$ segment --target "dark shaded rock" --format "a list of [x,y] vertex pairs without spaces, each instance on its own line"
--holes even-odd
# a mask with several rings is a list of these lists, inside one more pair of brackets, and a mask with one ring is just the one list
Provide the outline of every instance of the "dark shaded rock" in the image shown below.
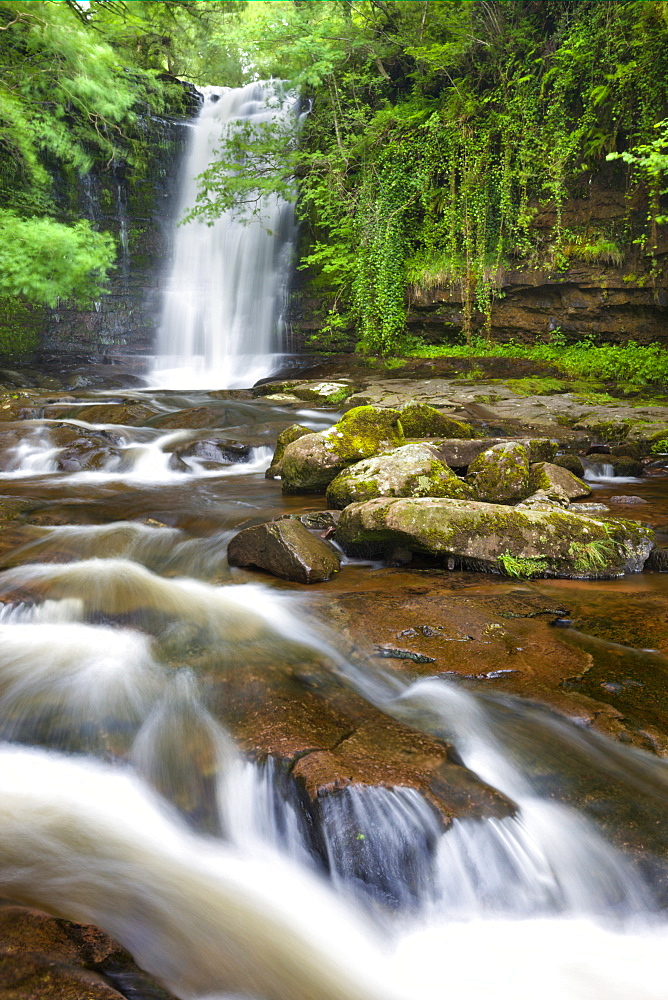
[[276,576],[305,584],[320,582],[330,579],[340,568],[340,560],[333,548],[311,534],[301,522],[289,519],[285,519],[243,529],[231,539],[228,546],[228,561],[230,565],[262,569]]
[[293,424],[281,432],[278,436],[275,451],[270,465],[265,474],[266,479],[280,478],[281,474],[282,459],[287,445],[312,432],[311,428],[298,424]]
[[611,445],[610,452],[613,456],[627,457],[639,461],[645,452],[639,441],[626,440],[620,443]]
[[566,469],[574,475],[580,478],[584,476],[584,467],[579,457],[572,454],[557,455],[552,461],[553,464],[562,468]]
[[662,548],[654,548],[650,554],[645,564],[644,570],[660,572],[668,572],[668,549]]
[[401,408],[401,423],[405,437],[411,438],[416,437],[469,439],[476,437],[476,432],[467,424],[456,420],[442,413],[434,407],[427,404],[411,402]]
[[336,541],[352,554],[385,553],[399,545],[434,556],[459,559],[472,568],[521,576],[545,575],[581,578],[607,578],[641,570],[653,546],[653,532],[634,522],[615,520],[602,521],[562,510],[522,510],[513,507],[466,501],[415,498],[411,499],[379,499],[351,505],[345,509],[335,535]]
[[473,492],[469,486],[456,476],[428,444],[406,444],[389,454],[376,456],[354,464],[339,474],[327,487],[327,501],[333,507],[341,509],[350,503],[382,496],[437,496],[461,499],[472,498]]
[[532,492],[529,480],[530,469],[529,460],[529,451],[524,445],[517,442],[508,442],[496,445],[481,454],[470,466],[467,476],[467,482],[473,489],[476,499],[492,503],[506,503],[522,499]]

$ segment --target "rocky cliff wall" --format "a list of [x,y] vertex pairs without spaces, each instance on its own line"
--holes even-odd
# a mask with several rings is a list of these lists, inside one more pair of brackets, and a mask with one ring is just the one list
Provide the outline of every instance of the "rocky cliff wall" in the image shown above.
[[[620,169],[606,167],[561,207],[561,252],[551,255],[557,219],[553,205],[536,205],[533,223],[539,262],[517,260],[499,271],[491,318],[492,338],[503,341],[533,342],[543,340],[559,328],[570,342],[589,336],[601,341],[668,344],[668,233],[668,226],[657,227],[653,254],[641,242],[647,234],[648,205],[641,192],[630,193],[626,188],[626,174]],[[407,299],[407,331],[436,344],[460,339],[464,318],[461,283],[409,288]],[[307,272],[298,279],[292,297],[291,325],[293,349],[319,347],[319,333],[326,320],[329,299],[317,276]],[[340,333],[337,349],[353,349],[355,338],[352,329]],[[472,320],[473,333],[484,333],[485,315],[475,311]],[[553,255],[559,265],[547,263]]]

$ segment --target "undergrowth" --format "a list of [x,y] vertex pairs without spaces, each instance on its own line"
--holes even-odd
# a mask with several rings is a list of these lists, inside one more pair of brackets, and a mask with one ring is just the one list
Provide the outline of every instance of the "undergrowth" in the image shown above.
[[411,350],[410,356],[427,358],[444,357],[503,357],[518,358],[548,363],[553,365],[566,375],[577,378],[594,378],[598,380],[622,380],[638,386],[654,382],[668,382],[668,349],[656,344],[643,346],[631,341],[623,345],[615,344],[595,345],[590,338],[571,344],[566,344],[562,336],[558,335],[552,337],[549,343],[529,345],[512,342],[500,344],[490,342],[481,338],[472,340],[467,344],[430,346],[426,345]]

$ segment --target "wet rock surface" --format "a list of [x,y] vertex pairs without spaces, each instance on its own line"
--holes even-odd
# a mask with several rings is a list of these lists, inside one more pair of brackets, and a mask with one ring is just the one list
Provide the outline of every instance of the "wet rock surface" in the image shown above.
[[229,564],[233,566],[250,567],[264,570],[284,579],[306,584],[321,582],[329,579],[340,569],[340,558],[331,546],[314,536],[301,522],[292,520],[281,520],[244,529],[230,540],[227,552]]
[[[411,549],[403,531],[374,523],[369,531],[390,530],[392,554],[408,547],[411,569],[347,564],[327,582],[310,584],[307,605],[331,626],[338,653],[379,665],[403,678],[437,676],[498,697],[519,697],[540,705],[533,722],[548,733],[552,712],[575,720],[584,731],[599,732],[648,753],[668,756],[666,577],[657,572],[601,582],[588,590],[577,580],[517,580],[447,569],[425,557],[430,538]],[[455,742],[423,734],[373,707],[299,644],[303,637],[297,624],[287,668],[278,666],[274,640],[240,627],[221,653],[222,638],[210,639],[205,619],[176,630],[173,611],[137,592],[105,608],[91,586],[84,602],[91,619],[152,636],[162,660],[175,670],[190,662],[207,697],[207,709],[228,727],[250,759],[263,760],[270,754],[296,789],[313,825],[315,853],[326,804],[359,785],[418,790],[444,828],[454,819],[513,816],[515,804],[461,765]],[[160,487],[128,480],[112,486],[74,486],[63,474],[4,480],[8,494],[0,503],[0,548],[8,563],[71,562],[81,557],[82,537],[45,538],[46,527],[109,526],[120,517],[148,532],[174,531],[169,545],[201,546],[189,564],[152,551],[153,565],[167,580],[185,574],[229,584],[223,558],[228,536],[254,520],[290,512],[308,531],[326,531],[337,524],[339,511],[303,510],[324,505],[324,497],[282,496],[279,483],[264,480],[262,470],[253,478],[194,482],[192,478]],[[7,921],[0,920],[0,986],[11,1000],[45,996],[49,1000],[114,999],[119,996],[164,997],[99,931],[81,930],[52,918],[20,916],[27,911],[12,907]],[[648,864],[667,853],[663,817],[637,812],[631,776],[625,793],[612,793],[600,776],[584,772],[545,739],[546,754],[535,760],[532,774],[555,799],[581,807],[618,843]],[[228,440],[245,449],[251,439],[270,441],[296,418],[288,411],[263,419],[263,430],[230,409],[228,398],[185,407],[168,415],[169,429],[198,431],[180,452]],[[526,446],[530,426],[497,421],[495,404],[473,403],[450,408],[479,428],[520,434],[531,463],[550,461],[562,434],[568,446],[584,452],[605,423],[601,411],[597,431],[551,423],[546,453]],[[626,488],[653,500],[622,513],[665,530],[668,516],[655,500],[663,486],[647,476]],[[430,441],[438,455],[457,454],[463,470],[492,445],[505,443],[492,434],[484,440]],[[34,601],[72,597],[75,591],[61,581],[2,589],[4,599]],[[588,518],[589,538],[570,538],[570,544],[637,544],[610,520]],[[26,416],[7,428],[6,451],[20,442],[48,396],[37,391]],[[188,765],[205,772],[200,799],[216,780],[209,753],[193,740]],[[97,413],[108,425],[146,419],[155,428],[168,426],[135,405],[117,421],[107,401]],[[67,426],[59,409],[59,447],[85,447],[75,442],[94,441],[88,431]],[[176,804],[195,826],[204,822],[201,803],[180,798]],[[102,542],[94,555],[101,560],[125,551],[119,539]],[[131,734],[111,734],[106,753],[126,752]],[[621,504],[618,483],[592,498]],[[41,920],[54,922],[59,939],[45,940]],[[235,570],[233,581],[258,582],[258,573]],[[27,407],[26,398],[7,404],[15,417]],[[284,594],[289,588],[280,578],[263,580]],[[536,546],[526,558],[544,559],[543,546]],[[99,438],[100,449],[117,447],[110,438]],[[56,404],[75,415],[72,399]],[[651,567],[664,570],[660,549]],[[500,710],[512,714],[512,703],[500,702]],[[404,439],[394,434],[392,447],[401,447]],[[441,409],[454,401],[439,395]],[[37,541],[46,548],[21,550]],[[208,432],[224,427],[226,438]],[[539,412],[538,400],[526,412]]]
[[0,901],[0,994],[7,1000],[27,1000],[32,997],[41,1000],[125,1000],[130,997],[146,1000],[175,1000],[170,994],[137,967],[129,955],[108,936],[97,928],[56,918],[31,908]]

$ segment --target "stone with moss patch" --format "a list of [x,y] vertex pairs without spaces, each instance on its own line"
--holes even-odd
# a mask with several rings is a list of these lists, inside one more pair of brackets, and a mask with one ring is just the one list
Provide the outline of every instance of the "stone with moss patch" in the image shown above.
[[464,481],[457,477],[447,465],[440,460],[435,449],[427,444],[408,444],[388,454],[373,457],[354,464],[338,475],[327,488],[327,500],[333,507],[341,509],[351,503],[383,496],[405,497],[414,496],[449,497],[459,499],[472,498],[472,490]]
[[584,467],[579,457],[573,454],[565,454],[557,456],[553,460],[553,464],[562,468],[566,469],[577,477],[582,478],[584,475]]
[[410,402],[401,409],[401,421],[405,436],[411,438],[432,438],[437,437],[448,438],[469,439],[477,437],[475,431],[467,424],[456,420],[444,414],[434,407],[424,403]]
[[265,477],[269,479],[280,477],[282,461],[285,450],[287,446],[305,435],[312,433],[311,429],[301,424],[293,424],[288,427],[278,435],[277,442],[271,464],[265,473]]
[[546,561],[542,575],[584,578],[610,578],[641,570],[653,546],[653,533],[646,526],[623,520],[601,520],[561,510],[520,510],[514,507],[477,502],[427,498],[373,499],[350,505],[343,512],[334,538],[353,555],[389,553],[399,546],[410,551],[446,559],[454,558],[470,568],[497,573],[501,571],[500,557],[509,555],[516,559]]
[[467,481],[472,487],[477,500],[493,503],[507,503],[523,499],[532,491],[529,484],[530,464],[530,455],[526,446],[518,442],[509,442],[496,445],[484,452],[470,465],[467,476]]
[[567,470],[558,465],[546,462],[531,464],[530,479],[530,486],[532,493],[541,490],[549,495],[551,490],[556,487],[563,491],[570,500],[589,496],[592,492],[585,482]]
[[353,408],[327,431],[310,433],[287,445],[282,459],[281,472],[284,493],[323,492],[331,481],[348,466],[377,454],[404,445],[404,439],[399,412],[393,409],[370,406]]

